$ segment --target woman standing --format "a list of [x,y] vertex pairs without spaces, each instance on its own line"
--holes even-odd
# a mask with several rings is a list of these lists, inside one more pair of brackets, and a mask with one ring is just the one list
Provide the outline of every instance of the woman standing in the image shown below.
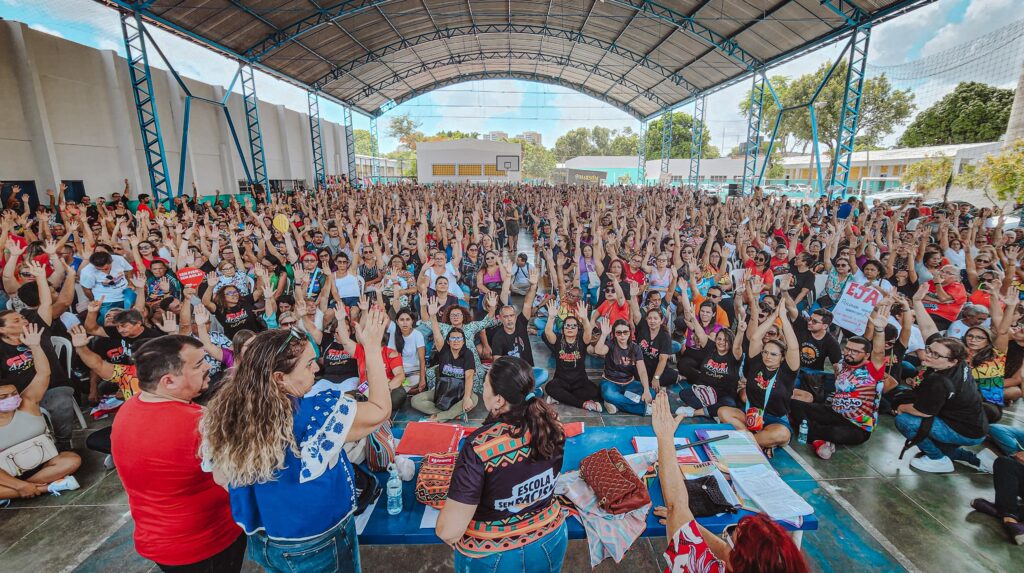
[[562,466],[565,436],[554,410],[537,397],[531,368],[522,358],[500,357],[493,364],[485,381],[483,399],[489,414],[483,426],[467,438],[460,452],[448,492],[448,498],[437,520],[436,534],[455,550],[454,567],[460,573],[511,571],[534,573],[556,573],[561,571],[567,544],[567,531],[560,505],[554,495],[554,485]]
[[[317,368],[314,350],[305,337],[292,331],[274,330],[258,334],[246,348],[246,357],[210,403],[201,423],[205,462],[212,467],[215,479],[229,490],[233,517],[249,536],[249,557],[271,572],[315,571],[322,572],[353,572],[361,570],[354,519],[355,499],[353,472],[342,445],[366,437],[390,415],[390,402],[383,362],[368,361],[368,402],[359,402],[337,390],[324,386],[311,394]],[[371,310],[357,336],[370,356],[379,354],[387,320],[385,312]]]

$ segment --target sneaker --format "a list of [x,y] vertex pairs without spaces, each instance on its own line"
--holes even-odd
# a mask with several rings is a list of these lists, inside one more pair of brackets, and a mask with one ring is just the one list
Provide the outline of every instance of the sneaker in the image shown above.
[[681,406],[675,410],[675,415],[679,416],[683,416],[685,418],[689,418],[695,416],[695,409],[687,406]]
[[8,507],[11,503],[11,499],[0,499],[0,509],[4,509]]
[[618,413],[618,408],[613,404],[609,402],[604,402],[604,411],[610,414],[614,414]]
[[71,491],[79,489],[80,485],[74,476],[66,476],[66,477],[50,483],[47,488],[50,493],[56,496],[60,496],[62,491]]
[[994,461],[999,458],[994,452],[986,448],[977,454],[979,461],[979,469],[984,472],[989,474],[993,473],[993,467]]
[[827,441],[816,441],[815,452],[818,457],[824,460],[828,460],[832,457],[836,450],[835,444]]
[[911,467],[920,471],[930,473],[949,473],[954,471],[954,466],[950,458],[945,456],[936,460],[924,456],[913,459],[910,464]]
[[116,468],[112,455],[109,454],[104,457],[103,463],[103,467],[107,470],[112,470]]
[[554,405],[559,403],[556,399],[549,395],[545,395],[544,398],[545,403],[549,405]]
[[980,460],[978,464],[971,460],[965,459],[954,459],[953,461],[964,466],[972,469],[976,471],[982,471],[980,464]]
[[995,517],[1000,517],[999,512],[995,504],[983,498],[976,498],[970,504],[973,509],[982,513]]
[[1017,522],[1004,522],[1003,525],[1004,531],[1006,531],[1009,536],[1011,541],[1018,545],[1024,545],[1024,524]]
[[599,413],[603,412],[602,405],[598,402],[591,400],[589,400],[583,403],[583,409],[586,410]]

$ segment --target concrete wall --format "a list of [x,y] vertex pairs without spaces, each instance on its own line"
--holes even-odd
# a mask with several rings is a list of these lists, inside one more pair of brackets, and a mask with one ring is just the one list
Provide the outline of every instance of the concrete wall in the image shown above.
[[[489,165],[494,166],[497,155],[514,155],[522,158],[521,145],[516,143],[495,142],[480,140],[463,139],[454,141],[422,142],[417,144],[417,180],[421,183],[429,183],[446,181],[487,183],[494,182],[521,182],[521,171],[509,171],[503,176],[487,176],[482,166]],[[433,165],[455,165],[456,171],[455,175],[435,176],[433,172]],[[481,166],[480,175],[459,175],[458,165],[472,165]]]
[[[34,180],[41,200],[45,200],[47,189],[57,189],[61,180],[81,180],[90,197],[106,196],[122,190],[127,177],[134,193],[151,192],[126,61],[111,50],[98,50],[35,31],[18,22],[0,20],[0,181]],[[213,195],[216,189],[236,194],[239,182],[247,179],[222,108],[193,99],[182,189],[189,194],[194,181],[203,195]],[[259,113],[269,179],[314,181],[308,115],[261,101]],[[153,81],[172,189],[178,189],[180,150],[185,95],[169,72],[153,68]],[[320,120],[326,174],[347,174],[344,126]],[[233,92],[227,104],[247,162],[251,168],[242,95]],[[183,80],[193,95],[221,101],[224,88],[187,79]]]

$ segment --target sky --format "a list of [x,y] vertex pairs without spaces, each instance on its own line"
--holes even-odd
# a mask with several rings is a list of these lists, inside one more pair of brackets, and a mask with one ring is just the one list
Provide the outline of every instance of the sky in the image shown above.
[[[397,141],[385,135],[387,118],[406,112],[422,124],[419,129],[427,134],[454,129],[469,132],[503,131],[513,136],[524,131],[540,131],[545,146],[552,147],[559,136],[575,128],[599,125],[613,129],[639,129],[638,120],[600,101],[566,88],[519,80],[490,80],[462,83],[419,96],[392,109],[379,120],[382,153],[395,149]],[[875,67],[894,66],[940,53],[980,37],[1023,16],[1022,0],[942,0],[873,28],[868,61]],[[100,49],[113,49],[124,55],[117,12],[91,0],[0,0],[0,17],[24,22],[37,30]],[[238,65],[221,56],[171,34],[153,30],[154,36],[179,73],[208,83],[227,86]],[[745,121],[737,109],[749,85],[747,81],[709,96],[705,107],[713,144],[727,152],[745,137]],[[257,72],[257,93],[261,99],[306,113],[306,95],[300,88]],[[813,71],[824,62],[835,60],[842,46],[829,46],[769,71],[769,75],[796,76]],[[939,98],[956,84],[955,78],[943,76],[914,83],[920,110]],[[321,104],[321,114],[328,120],[341,122],[341,107],[328,102]],[[354,127],[365,129],[370,125],[368,118],[354,113]],[[899,131],[882,143],[894,143]],[[150,62],[157,67],[165,67],[162,61]],[[693,110],[690,105],[680,111]]]

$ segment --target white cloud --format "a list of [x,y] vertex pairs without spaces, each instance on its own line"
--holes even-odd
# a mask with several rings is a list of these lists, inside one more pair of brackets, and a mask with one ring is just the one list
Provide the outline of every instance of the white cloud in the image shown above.
[[967,8],[963,18],[960,22],[951,22],[944,25],[931,35],[931,39],[926,42],[921,51],[922,56],[926,56],[944,51],[970,41],[1001,27],[1019,18],[1022,14],[1021,10],[1022,5],[1020,0],[973,0]]

